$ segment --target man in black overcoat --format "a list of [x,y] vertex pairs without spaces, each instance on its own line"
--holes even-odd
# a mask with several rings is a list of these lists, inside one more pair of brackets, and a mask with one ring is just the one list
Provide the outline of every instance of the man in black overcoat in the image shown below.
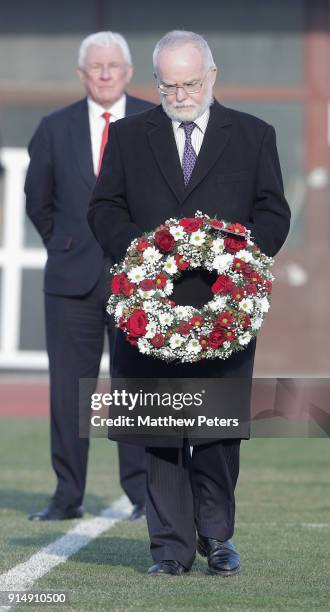
[[[133,74],[131,55],[126,41],[119,33],[99,32],[89,36],[82,41],[79,52],[78,73],[88,97],[43,118],[29,145],[30,162],[25,184],[27,213],[43,240],[48,254],[44,280],[47,351],[49,359],[51,406],[51,459],[58,483],[50,504],[44,509],[31,515],[30,520],[57,520],[81,517],[86,480],[89,440],[79,436],[79,380],[83,378],[96,379],[98,376],[106,329],[110,350],[110,358],[113,358],[113,324],[105,309],[110,287],[108,272],[111,264],[92,234],[86,219],[87,209],[101,163],[106,142],[117,120],[152,108],[153,104],[126,94],[125,89]],[[120,444],[118,448],[121,485],[133,504],[132,518],[138,518],[145,513],[145,453],[142,447]]]
[[[192,217],[198,209],[213,217],[243,224],[251,231],[252,237],[266,255],[274,256],[284,243],[289,229],[290,212],[284,194],[274,128],[256,117],[224,107],[211,97],[217,72],[208,43],[200,36],[190,32],[174,31],[167,34],[157,43],[154,53],[154,70],[161,98],[161,105],[136,117],[116,123],[106,150],[101,173],[94,191],[88,217],[92,230],[106,254],[119,262],[133,239],[160,226],[167,218]],[[196,553],[196,530],[198,551],[208,557],[208,568],[211,573],[225,576],[236,574],[240,568],[239,554],[230,540],[234,532],[235,502],[234,491],[239,471],[240,439],[236,438],[193,441],[182,437],[164,447],[164,436],[139,440],[146,445],[147,465],[147,519],[154,565],[149,569],[149,575],[181,575],[190,569]],[[122,332],[118,330],[116,337],[114,375],[120,377],[146,377],[225,378],[252,379],[255,341],[225,361],[211,360],[192,364],[170,365],[139,353],[136,348],[127,343]],[[178,283],[175,303],[198,303],[210,297],[205,275],[200,273]],[[249,391],[243,401],[249,402]]]

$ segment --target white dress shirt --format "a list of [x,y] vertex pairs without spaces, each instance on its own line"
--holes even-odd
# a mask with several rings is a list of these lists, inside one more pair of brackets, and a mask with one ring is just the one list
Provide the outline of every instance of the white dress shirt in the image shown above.
[[104,112],[108,112],[111,114],[110,119],[110,123],[122,118],[125,117],[126,103],[126,96],[124,93],[111,107],[106,109],[98,104],[90,98],[88,98],[88,109],[90,130],[92,151],[93,165],[95,176],[97,173],[98,166],[101,144],[103,131],[105,126],[105,120],[102,116]]
[[[209,118],[210,112],[209,107],[201,116],[197,118],[194,122],[196,126],[192,133],[191,138],[192,145],[198,157],[202,144]],[[172,124],[176,143],[181,164],[182,166],[183,155],[185,143],[185,134],[184,129],[180,127],[181,123],[180,121],[172,121]]]

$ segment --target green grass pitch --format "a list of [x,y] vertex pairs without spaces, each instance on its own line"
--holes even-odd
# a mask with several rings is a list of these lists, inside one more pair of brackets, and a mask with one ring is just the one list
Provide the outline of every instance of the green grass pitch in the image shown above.
[[[43,591],[65,590],[69,596],[69,603],[62,607],[63,611],[126,611],[215,610],[239,612],[296,610],[310,612],[330,609],[329,577],[330,537],[329,443],[328,439],[254,439],[242,444],[240,477],[237,489],[237,513],[235,542],[241,554],[242,573],[238,576],[226,579],[207,575],[205,561],[197,556],[191,574],[178,578],[150,578],[145,574],[151,562],[145,523],[133,524],[122,521],[37,582],[32,589]],[[74,525],[75,521],[37,524],[27,521],[27,514],[43,507],[54,486],[54,479],[49,463],[49,441],[48,424],[45,420],[0,421],[0,531],[0,574],[26,559],[41,548],[63,534]],[[121,495],[118,479],[116,445],[103,439],[94,439],[91,444],[90,463],[85,505],[87,518],[93,516]],[[46,605],[26,608],[30,610],[57,610],[62,608]]]

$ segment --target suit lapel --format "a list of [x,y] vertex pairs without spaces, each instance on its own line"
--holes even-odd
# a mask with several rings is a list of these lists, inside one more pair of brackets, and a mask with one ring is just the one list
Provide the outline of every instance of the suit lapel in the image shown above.
[[173,131],[172,124],[170,120],[163,111],[161,107],[157,106],[151,113],[148,119],[148,135],[149,143],[159,167],[165,179],[179,201],[181,201],[185,190],[182,170]]
[[191,177],[183,195],[182,202],[186,199],[195,188],[204,178],[218,159],[224,150],[230,138],[230,129],[228,129],[232,122],[228,113],[225,108],[216,101],[213,104],[210,108],[210,115],[206,131],[205,132],[202,145],[193,170]]
[[85,97],[75,108],[72,114],[72,119],[70,123],[70,128],[75,157],[77,161],[80,172],[89,189],[93,189],[95,185],[96,179],[93,168],[92,150],[88,112],[87,100]]
[[203,141],[191,178],[185,189],[183,175],[171,122],[159,105],[151,113],[148,119],[148,136],[150,145],[162,173],[181,205],[207,174],[223,152],[230,138],[230,126],[232,122],[228,112],[222,105],[215,101],[210,109],[210,115]]

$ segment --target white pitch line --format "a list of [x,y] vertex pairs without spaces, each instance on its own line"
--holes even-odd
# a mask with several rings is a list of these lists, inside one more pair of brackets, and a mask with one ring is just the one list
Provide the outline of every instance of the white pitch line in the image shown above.
[[[81,519],[78,524],[64,535],[48,545],[32,556],[26,562],[19,564],[5,573],[0,575],[0,591],[24,591],[30,588],[38,579],[42,577],[59,564],[63,563],[71,556],[87,545],[92,541],[110,528],[119,521],[127,517],[132,507],[127,497],[122,496],[102,512],[97,517],[90,519]],[[0,612],[7,612],[13,606],[0,606]]]
[[[25,591],[31,588],[34,583],[59,564],[64,563],[67,559],[111,527],[116,523],[129,515],[132,506],[126,496],[122,496],[107,508],[94,518],[80,520],[78,524],[63,536],[42,549],[25,562],[16,566],[7,572],[0,575],[0,591]],[[263,526],[274,527],[280,526],[307,528],[330,528],[330,523],[280,523],[276,522],[258,523],[238,522],[238,526],[254,528]],[[7,612],[14,606],[0,606],[0,612]]]

